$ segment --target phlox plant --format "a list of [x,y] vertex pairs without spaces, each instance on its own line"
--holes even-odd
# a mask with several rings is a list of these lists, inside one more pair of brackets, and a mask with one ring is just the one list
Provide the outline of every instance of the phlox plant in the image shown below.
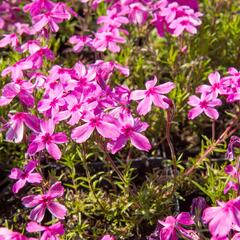
[[[181,43],[199,33],[203,16],[197,0],[161,0],[157,1],[143,0],[82,0],[78,1],[24,0],[2,1],[0,8],[0,27],[2,34],[0,41],[0,48],[11,51],[14,57],[2,68],[1,77],[3,84],[0,97],[1,115],[1,131],[4,137],[4,141],[23,146],[24,161],[11,169],[8,176],[12,184],[12,194],[19,199],[27,217],[20,230],[5,223],[0,229],[0,240],[35,239],[45,240],[70,239],[100,239],[104,240],[125,239],[126,230],[112,232],[110,226],[91,235],[91,229],[86,230],[87,234],[83,235],[74,232],[75,225],[70,222],[78,220],[79,231],[87,229],[82,222],[80,201],[74,194],[81,194],[80,186],[90,189],[93,198],[103,213],[109,204],[99,199],[105,194],[97,191],[99,182],[105,180],[101,172],[93,178],[88,168],[90,157],[94,154],[102,156],[114,173],[114,177],[119,179],[117,183],[109,181],[115,192],[117,211],[126,214],[125,218],[137,222],[142,215],[142,223],[153,212],[144,201],[152,202],[146,191],[136,195],[136,186],[130,184],[132,180],[129,168],[120,169],[114,158],[122,154],[128,162],[132,151],[140,152],[146,156],[155,151],[156,141],[152,140],[149,133],[153,124],[149,120],[153,112],[157,112],[165,126],[167,144],[170,157],[171,181],[164,186],[161,192],[152,190],[150,194],[158,194],[172,202],[177,206],[180,198],[177,189],[186,179],[190,179],[198,166],[227,138],[231,136],[227,151],[227,158],[234,161],[226,166],[224,171],[226,182],[222,194],[230,197],[216,201],[210,207],[202,196],[194,199],[189,212],[177,210],[158,220],[156,231],[147,238],[164,240],[187,239],[219,239],[240,239],[239,156],[234,152],[240,145],[240,138],[233,134],[238,130],[240,90],[240,72],[235,67],[230,67],[227,72],[213,71],[208,75],[209,84],[199,84],[195,90],[195,94],[189,96],[184,108],[188,113],[189,122],[203,114],[206,120],[212,124],[212,140],[209,145],[192,166],[180,166],[181,159],[176,152],[170,134],[178,106],[173,96],[179,89],[179,83],[171,78],[163,81],[155,71],[145,78],[144,86],[126,84],[132,73],[130,67],[122,61],[117,61],[135,31],[140,33],[147,29],[149,35],[156,33],[157,39],[172,39],[176,42],[180,41],[179,51],[184,55],[189,49]],[[90,16],[95,14],[94,23],[82,34],[65,34],[61,32],[62,26],[80,21],[82,12]],[[224,113],[219,111],[227,106],[231,106],[233,110],[229,124],[217,139],[215,129],[216,122]],[[68,51],[76,57],[62,62],[55,49],[59,35],[67,39]],[[87,177],[77,177],[77,171],[73,162],[77,160],[76,153],[80,156]],[[59,177],[46,171],[52,167],[55,172],[65,164],[71,171],[71,180],[64,173]],[[84,60],[84,51],[95,55],[94,61]],[[136,208],[136,218],[132,218],[128,211],[130,207]],[[107,219],[115,224],[117,212]],[[142,200],[127,203],[129,197]],[[124,199],[118,198],[119,191],[124,191]],[[75,199],[71,206],[69,199]],[[124,81],[116,81],[116,76]],[[117,206],[122,203],[122,210]],[[155,188],[149,184],[148,188]],[[129,153],[124,152],[130,148]]]

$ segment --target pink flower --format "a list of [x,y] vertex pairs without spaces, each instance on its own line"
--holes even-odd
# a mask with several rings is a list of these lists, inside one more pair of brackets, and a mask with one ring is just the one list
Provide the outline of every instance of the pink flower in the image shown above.
[[58,5],[61,3],[56,3],[53,8],[47,12],[33,16],[32,20],[33,20],[34,25],[32,27],[32,32],[33,34],[38,32],[48,25],[52,32],[57,32],[59,29],[58,23],[60,23],[64,21],[64,20],[68,20],[72,17],[71,16],[68,12],[62,10],[62,5]]
[[209,74],[208,78],[211,85],[212,86],[206,85],[202,85],[197,88],[196,92],[198,93],[213,94],[215,98],[216,96],[217,98],[218,94],[222,94],[223,92],[223,87],[221,83],[221,77],[219,73],[218,72],[214,72],[214,73]]
[[131,22],[134,22],[132,23],[142,25],[147,21],[149,9],[145,6],[139,2],[135,2],[129,5],[129,14],[128,16]]
[[125,13],[121,11],[120,11],[116,8],[112,8],[114,9],[108,9],[107,12],[107,16],[100,16],[97,20],[97,24],[105,24],[103,25],[107,28],[108,27],[118,28],[123,24],[127,24],[129,21],[127,17],[121,16]]
[[188,103],[190,105],[194,107],[189,111],[188,116],[189,119],[193,119],[197,117],[199,115],[204,112],[208,117],[215,120],[218,119],[219,115],[219,114],[215,108],[214,110],[214,107],[222,105],[222,104],[221,100],[216,98],[213,96],[209,94],[208,95],[204,94],[203,93],[199,99],[196,95],[190,96]]
[[[49,76],[48,77],[49,83],[55,82],[55,81],[59,79],[61,83],[65,82],[70,81],[74,74],[75,73],[73,69],[68,68],[64,68],[57,65],[54,65],[49,72]],[[60,85],[59,87],[61,87]]]
[[198,0],[168,0],[169,2],[173,2],[175,1],[179,4],[184,6],[188,6],[196,11],[198,10]]
[[30,161],[25,167],[23,171],[22,170],[18,168],[13,168],[11,171],[11,175],[10,173],[9,178],[17,180],[19,180],[13,185],[12,190],[14,193],[18,193],[21,188],[23,188],[26,183],[40,183],[42,180],[42,176],[38,173],[34,173],[33,171],[35,170],[37,163],[36,161]]
[[170,100],[165,96],[161,94],[164,94],[169,93],[174,87],[175,89],[175,84],[171,82],[169,82],[156,86],[157,80],[156,75],[153,80],[147,81],[145,85],[147,90],[136,90],[131,93],[130,99],[133,100],[138,100],[143,99],[138,105],[137,110],[138,114],[142,115],[146,115],[147,113],[151,111],[152,102],[153,103],[157,106],[163,109],[165,109],[169,108],[170,104],[169,105]]
[[234,68],[229,68],[228,70],[229,76],[223,77],[221,80],[221,85],[222,83],[223,90],[222,94],[227,96],[227,101],[230,102],[238,101],[240,98],[240,90],[239,86],[240,72],[236,71],[238,70]]
[[160,15],[164,17],[167,23],[171,23],[177,16],[177,13],[182,10],[182,9],[176,1],[172,2],[174,3],[171,3],[162,9],[161,10]]
[[29,24],[17,22],[17,23],[14,24],[14,25],[16,28],[16,33],[20,34],[18,35],[23,35],[23,33],[28,34],[26,35],[30,35],[30,29]]
[[68,95],[65,99],[65,100],[67,104],[67,110],[60,112],[56,115],[56,119],[61,121],[62,120],[69,119],[67,118],[71,117],[69,121],[67,123],[70,125],[74,125],[78,123],[80,119],[82,119],[84,115],[87,111],[90,111],[96,108],[97,104],[97,101],[92,102],[87,104],[86,97],[84,94],[81,94],[81,96],[79,100],[78,100],[76,96],[72,95]]
[[230,164],[226,166],[224,170],[226,174],[227,174],[233,178],[236,182],[230,181],[229,180],[224,189],[224,194],[225,194],[230,190],[232,189],[233,190],[236,192],[238,191],[238,187],[239,187],[237,182],[240,180],[240,177],[238,171],[237,173],[237,169]]
[[105,235],[100,239],[103,240],[115,240],[115,237],[111,235]]
[[73,130],[71,136],[72,139],[79,143],[85,142],[91,135],[95,129],[96,129],[99,134],[105,138],[116,139],[119,135],[119,131],[116,125],[116,120],[110,116],[108,115],[95,115],[91,112],[88,112],[83,119],[86,123],[74,129]]
[[151,149],[151,145],[146,137],[140,133],[144,131],[148,128],[148,124],[142,122],[138,119],[134,119],[131,114],[125,115],[120,115],[119,119],[119,123],[120,135],[117,139],[108,144],[108,149],[112,152],[110,153],[114,154],[125,146],[129,138],[132,144],[132,145],[136,147],[137,149],[145,151],[149,151]]
[[22,44],[18,50],[19,51],[22,53],[23,52],[29,51],[29,52],[31,55],[35,53],[39,50],[41,49],[40,42],[37,40],[30,40],[26,42],[27,43]]
[[2,91],[2,95],[0,98],[0,106],[8,105],[17,95],[22,103],[23,102],[26,106],[31,107],[35,106],[34,105],[34,99],[32,95],[33,89],[34,88],[33,84],[30,83],[32,82],[25,81],[21,79],[16,79],[12,82],[7,84],[3,87]]
[[42,88],[43,88],[44,85],[47,79],[47,77],[41,73],[39,72],[34,72],[31,76],[30,81],[34,80],[33,79],[35,80],[34,85],[37,89]]
[[128,87],[122,85],[120,86],[115,87],[113,95],[115,101],[114,106],[111,107],[110,110],[109,114],[118,119],[122,113],[123,115],[127,114],[130,114],[129,103],[130,105],[130,95],[131,93]]
[[60,107],[65,105],[65,99],[63,98],[64,90],[61,84],[59,84],[53,89],[49,89],[49,91],[48,95],[38,102],[38,110],[40,113],[44,113],[46,116],[50,117],[54,117],[59,111]]
[[12,231],[6,228],[0,228],[0,240],[38,240],[35,238],[29,238],[21,234],[22,233]]
[[119,35],[119,31],[116,29],[115,29],[111,31],[96,32],[96,36],[92,43],[93,47],[98,51],[104,52],[107,48],[108,49],[113,53],[120,52],[120,47],[116,44],[119,43],[125,43],[126,41],[124,38]]
[[25,12],[31,12],[29,13],[33,16],[40,14],[41,11],[44,10],[51,11],[55,4],[52,1],[48,0],[33,0],[32,3],[26,4],[23,9],[24,9]]
[[77,53],[81,52],[83,48],[85,45],[90,46],[92,45],[90,44],[92,40],[89,36],[85,35],[86,36],[81,36],[75,35],[71,37],[70,37],[69,41],[73,46],[74,44],[73,51]]
[[10,115],[10,119],[8,122],[5,127],[8,128],[6,135],[6,140],[9,141],[17,143],[21,142],[23,138],[24,128],[24,124],[33,131],[39,131],[40,129],[40,124],[39,119],[35,116],[29,113],[21,112],[20,112],[13,115]]
[[116,62],[112,62],[112,63],[114,67],[115,68],[122,74],[128,77],[130,73],[129,68],[126,66],[124,66]]
[[56,183],[52,185],[48,191],[44,194],[34,195],[27,196],[22,198],[22,203],[25,207],[30,208],[35,208],[31,211],[30,215],[30,219],[33,221],[40,222],[44,219],[45,212],[47,208],[56,218],[63,219],[67,213],[67,208],[55,200],[55,199],[63,196],[64,192],[64,188],[61,184],[61,182],[56,182]]
[[23,79],[23,70],[27,70],[31,69],[33,65],[32,61],[29,61],[29,59],[25,58],[17,62],[12,66],[10,66],[6,68],[2,71],[2,77],[3,77],[11,73],[12,80],[21,79]]
[[227,155],[226,153],[228,159],[231,160],[235,159],[234,158],[234,149],[236,148],[240,148],[240,137],[236,136],[231,136],[230,141],[228,145],[227,151]]
[[5,34],[3,39],[0,40],[0,48],[7,47],[5,46],[10,45],[14,48],[16,48],[19,42],[17,37],[16,34]]
[[58,144],[62,144],[67,142],[67,137],[64,132],[55,133],[54,135],[54,131],[55,125],[52,119],[48,119],[50,120],[43,120],[40,122],[40,126],[41,132],[34,134],[33,139],[29,146],[27,151],[29,155],[34,155],[38,152],[43,150],[46,149],[49,154],[56,160],[59,160],[61,157],[61,151],[57,145]]
[[191,217],[191,215],[187,212],[181,212],[176,218],[172,216],[168,216],[165,220],[166,221],[160,221],[159,219],[159,223],[163,226],[160,230],[160,239],[169,240],[178,240],[177,232],[184,236],[188,236],[189,238],[189,230],[184,229],[182,225],[184,225],[189,226],[194,224],[194,222]]
[[64,234],[64,225],[59,222],[50,226],[42,226],[39,224],[35,222],[32,222],[28,223],[26,230],[31,233],[36,232],[43,232],[42,236],[41,236],[40,240],[59,240],[58,236]]
[[229,190],[230,191],[231,189],[236,192],[238,191],[238,184],[233,182],[234,181],[229,181],[226,185],[224,189],[224,194],[227,194]]
[[210,207],[204,210],[202,218],[204,222],[209,224],[209,230],[212,235],[217,239],[220,239],[228,236],[229,233],[233,226],[234,225],[240,226],[240,205],[239,198],[235,198],[237,199],[230,200],[227,202],[223,202],[217,201],[218,205],[217,207]]
[[81,62],[77,62],[74,67],[75,73],[75,77],[78,81],[77,82],[77,88],[80,88],[80,92],[82,92],[88,86],[90,82],[94,81],[96,77],[96,70],[92,68],[88,68],[84,66]]
[[45,47],[43,48],[41,48],[35,52],[27,58],[29,61],[33,63],[33,66],[31,66],[35,69],[40,69],[42,67],[43,63],[43,57],[44,57],[48,60],[49,60],[53,61],[54,59],[54,55],[53,53],[49,48]]
[[201,26],[201,21],[199,18],[200,15],[196,13],[192,12],[193,13],[185,16],[179,17],[172,21],[170,25],[169,26],[170,29],[173,29],[173,35],[177,37],[178,36],[180,36],[183,32],[185,30],[190,33],[195,34],[197,33],[197,28],[200,24]]
[[230,164],[226,166],[224,170],[224,172],[234,178],[237,178],[238,173],[237,175],[237,169]]

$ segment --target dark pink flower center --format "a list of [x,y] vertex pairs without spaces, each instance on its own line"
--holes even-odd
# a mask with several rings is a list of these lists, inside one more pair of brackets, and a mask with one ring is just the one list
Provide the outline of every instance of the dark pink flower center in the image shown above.
[[52,139],[52,136],[48,133],[47,133],[43,136],[42,137],[42,141],[44,144],[51,143]]
[[58,99],[54,98],[51,102],[51,104],[50,102],[51,107],[55,107],[57,105],[58,101]]
[[107,35],[106,34],[105,39],[107,42],[112,42],[113,40],[112,41],[112,36],[111,35]]
[[19,120],[24,118],[24,114],[22,113],[16,113],[13,118],[15,120]]
[[99,120],[100,120],[97,116],[96,118],[92,118],[90,121],[90,125],[93,127],[97,127],[95,126],[99,125]]
[[21,176],[21,179],[24,179],[28,177],[28,173],[24,172],[23,172]]
[[189,22],[188,20],[183,20],[182,22],[181,20],[181,25],[186,26],[190,23]]
[[22,81],[24,80],[19,79],[15,80],[15,83],[19,85],[20,85],[24,82]]
[[86,84],[88,82],[86,77],[81,77],[80,82],[81,85]]
[[43,195],[42,198],[41,202],[42,204],[46,204],[50,202],[52,199],[50,196]]
[[212,89],[215,90],[220,88],[220,84],[219,83],[215,83],[214,85],[213,83]]
[[80,109],[82,104],[80,103],[75,105],[74,105],[71,110],[73,112],[74,112]]
[[121,130],[124,135],[128,137],[130,136],[133,130],[133,127],[129,125],[125,125],[127,126],[123,126]]
[[200,107],[202,108],[206,108],[208,105],[206,101],[204,100],[200,102]]
[[154,88],[151,88],[146,91],[146,96],[154,95],[155,93],[155,92]]

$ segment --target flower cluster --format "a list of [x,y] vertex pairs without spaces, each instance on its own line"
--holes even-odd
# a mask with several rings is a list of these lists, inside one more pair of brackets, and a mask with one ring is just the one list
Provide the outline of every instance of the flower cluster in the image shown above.
[[[0,41],[0,48],[12,47],[22,58],[2,71],[1,75],[7,82],[2,89],[0,97],[0,106],[5,107],[18,101],[17,109],[9,112],[7,121],[1,128],[5,133],[5,139],[10,142],[24,143],[28,146],[26,154],[27,162],[23,169],[13,168],[8,177],[16,181],[12,188],[13,193],[18,194],[27,183],[39,186],[41,193],[34,195],[28,195],[22,198],[22,204],[27,208],[32,208],[29,217],[31,221],[27,226],[27,232],[41,232],[41,239],[58,239],[58,236],[64,234],[64,228],[60,221],[50,226],[44,226],[40,223],[44,221],[45,212],[49,211],[55,219],[64,219],[67,213],[67,208],[56,200],[64,195],[64,188],[60,182],[50,183],[41,176],[41,161],[49,156],[56,160],[62,159],[62,149],[67,142],[75,141],[80,144],[91,139],[98,143],[103,144],[106,150],[113,154],[117,153],[129,142],[139,150],[147,151],[151,150],[151,145],[144,133],[149,125],[140,119],[141,115],[145,115],[150,112],[152,104],[164,110],[172,106],[172,101],[164,95],[175,87],[175,83],[169,82],[157,85],[157,76],[146,82],[146,90],[136,90],[132,91],[123,85],[113,85],[111,77],[115,71],[127,78],[130,73],[128,68],[114,61],[107,62],[100,60],[87,64],[78,61],[71,67],[66,67],[53,64],[55,57],[49,46],[49,37],[59,30],[59,24],[77,14],[63,2],[55,2],[48,0],[35,0],[24,5],[22,10],[30,16],[30,21],[25,26],[25,31],[20,32],[14,27],[11,34],[5,34]],[[143,3],[121,3],[117,1],[107,11],[107,16],[98,17],[97,23],[103,25],[95,34],[94,40],[87,36],[70,38],[72,43],[76,43],[75,50],[79,52],[86,43],[100,52],[108,48],[114,52],[121,51],[117,43],[124,43],[126,39],[119,35],[123,30],[120,26],[129,22],[143,24],[147,18],[147,6],[144,7]],[[8,31],[7,23],[10,19],[4,18],[5,31]],[[5,230],[8,237],[16,233]],[[134,107],[134,101],[138,102],[137,112]],[[11,5],[4,5],[5,9]],[[65,130],[58,131],[60,127]],[[142,15],[144,20],[139,20]]]
[[[178,0],[174,1],[162,0],[164,1],[134,0],[123,0],[125,1],[116,0],[109,3],[105,16],[100,16],[97,20],[97,24],[101,25],[93,36],[83,35],[84,36],[75,35],[70,38],[69,42],[74,45],[73,51],[80,52],[84,46],[88,46],[94,50],[102,52],[108,49],[110,51],[114,53],[120,52],[120,48],[119,44],[124,44],[129,33],[124,26],[131,24],[142,26],[148,21],[157,29],[158,34],[162,37],[167,32],[177,37],[183,34],[185,31],[193,34],[197,34],[197,28],[201,23],[200,17],[203,15],[197,11],[198,7],[197,1],[182,1]],[[101,1],[94,0],[91,5],[94,10]],[[83,3],[88,2],[85,0],[81,0]]]
[[201,113],[205,113],[208,117],[214,120],[218,119],[219,114],[215,107],[222,105],[222,101],[218,97],[220,96],[225,97],[226,101],[230,103],[236,102],[240,100],[240,73],[234,68],[229,68],[227,76],[221,77],[219,72],[210,73],[208,77],[210,85],[202,85],[196,88],[196,93],[201,94],[200,98],[195,95],[190,96],[188,104],[194,107],[189,111],[188,116],[189,119],[193,119],[200,115]]
[[[210,240],[235,240],[239,239],[240,235],[240,198],[239,196],[226,202],[222,201],[217,201],[217,206],[208,207],[206,201],[203,197],[199,197],[193,200],[190,208],[190,212],[182,212],[176,216],[170,216],[166,217],[164,221],[159,220],[155,232],[148,237],[148,240],[164,239],[165,240],[176,240],[180,238],[195,240],[199,240],[203,238],[201,231],[199,231],[199,226],[204,225],[208,225],[208,229],[212,236]],[[230,190],[239,191],[239,162],[237,162],[238,168],[228,164],[225,168],[225,173],[229,175],[234,181],[228,181],[224,189],[224,195]],[[240,148],[239,141],[239,137],[235,136],[232,136],[228,148],[228,152],[231,151],[233,155],[234,143],[236,147]]]
[[[191,213],[187,212],[182,212],[175,217],[171,216],[166,217],[164,221],[159,220],[157,228],[155,232],[148,237],[148,240],[162,239],[167,240],[177,240],[181,238],[194,240],[198,240],[202,239],[200,234],[195,226],[200,223],[209,225],[209,230],[212,235],[212,240],[225,240],[229,239],[234,240],[239,239],[240,233],[240,205],[240,201],[239,197],[235,199],[230,200],[227,202],[217,202],[218,206],[214,207],[207,207],[205,199],[200,197],[193,200],[191,208],[192,209]],[[197,211],[201,214],[201,218],[197,218]]]
[[[10,142],[26,144],[27,150],[25,156],[27,161],[23,168],[12,168],[9,178],[15,181],[12,187],[13,194],[18,194],[28,184],[33,184],[39,190],[20,198],[23,206],[30,209],[29,217],[30,221],[27,225],[27,233],[40,233],[40,240],[58,239],[65,231],[62,221],[67,216],[67,209],[62,203],[61,199],[64,195],[64,188],[61,182],[50,182],[43,177],[41,170],[43,162],[52,159],[59,161],[64,153],[66,144],[92,142],[109,153],[115,154],[123,149],[129,143],[139,150],[147,152],[151,150],[151,144],[145,133],[149,126],[143,119],[151,110],[153,106],[165,110],[172,108],[174,104],[167,96],[176,86],[173,82],[160,83],[156,75],[145,81],[145,89],[130,89],[124,85],[115,85],[112,75],[119,74],[126,78],[131,74],[129,68],[113,60],[105,61],[99,59],[91,63],[84,63],[78,60],[70,66],[57,65],[49,38],[59,31],[61,23],[78,15],[66,3],[48,0],[34,0],[28,2],[13,0],[2,2],[0,6],[0,27],[5,33],[0,40],[0,48],[12,48],[22,58],[6,68],[0,73],[6,82],[1,91],[0,102],[0,107],[15,106],[9,112],[1,129],[5,134],[5,140]],[[86,46],[95,51],[103,52],[107,50],[114,53],[121,52],[121,44],[127,43],[127,36],[131,34],[127,29],[128,25],[149,26],[150,31],[155,27],[158,33],[162,38],[166,33],[177,37],[185,33],[196,34],[201,22],[202,14],[198,12],[198,3],[194,0],[161,0],[157,1],[145,0],[95,0],[91,1],[81,0],[84,4],[90,4],[94,11],[101,2],[107,3],[106,15],[98,17],[97,21],[98,29],[90,35],[73,36],[68,40],[73,46],[73,51],[79,53]],[[180,237],[191,239],[202,239],[195,227],[198,221],[208,226],[213,240],[224,240],[232,236],[232,240],[239,239],[240,231],[240,197],[225,202],[217,201],[218,207],[207,207],[204,199],[200,198],[194,201],[190,212],[183,212],[159,221],[157,232],[158,238],[166,240],[174,240]],[[208,77],[210,85],[201,85],[195,90],[200,96],[190,96],[188,103],[193,107],[188,114],[189,119],[193,119],[202,113],[214,120],[218,119],[219,114],[215,107],[223,105],[218,96],[223,96],[229,104],[240,100],[240,73],[234,68],[230,68],[227,76],[223,77],[217,72],[211,73]],[[239,192],[239,166],[228,165],[224,170],[231,178],[224,190],[225,194],[232,189]],[[0,228],[0,240],[10,239],[35,240],[5,228]],[[234,158],[234,148],[239,147],[240,141],[238,137],[232,137],[228,149],[229,158]],[[46,224],[45,220],[47,211],[53,218],[52,225]],[[20,17],[19,12],[23,13],[28,16],[29,21],[24,22],[24,18]],[[116,239],[110,235],[105,235],[102,239]]]

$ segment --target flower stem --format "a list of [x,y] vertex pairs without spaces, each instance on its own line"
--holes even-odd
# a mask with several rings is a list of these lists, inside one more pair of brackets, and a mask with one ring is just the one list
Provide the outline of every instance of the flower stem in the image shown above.
[[[135,195],[131,188],[130,188],[128,183],[126,181],[123,175],[116,165],[114,161],[108,152],[105,147],[102,143],[98,141],[98,143],[97,141],[99,147],[101,151],[103,151],[105,155],[107,160],[110,164],[113,169],[117,174],[122,181],[128,188],[129,191],[132,197],[133,196]],[[141,208],[142,207],[140,203],[135,203],[138,208]]]
[[216,140],[215,139],[215,123],[216,123],[214,119],[212,122],[212,141]]
[[94,189],[93,188],[91,180],[91,176],[88,168],[86,156],[85,146],[83,144],[83,159],[82,157],[83,166],[85,170],[88,182],[88,183],[90,190],[92,193],[97,202],[103,211],[105,212],[105,208],[100,201],[95,193]]
[[186,170],[184,174],[186,176],[190,176],[188,175],[192,174],[199,164],[201,164],[204,159],[211,153],[212,153],[217,146],[229,137],[235,132],[239,129],[238,124],[239,119],[234,119],[230,124],[224,131],[216,141],[214,141],[212,145],[201,155],[193,166]]
[[173,164],[173,170],[174,178],[176,181],[177,173],[177,161],[175,152],[174,147],[171,140],[170,135],[171,125],[172,115],[170,110],[167,110],[167,114],[166,129],[166,138],[168,145],[170,149],[172,162]]

